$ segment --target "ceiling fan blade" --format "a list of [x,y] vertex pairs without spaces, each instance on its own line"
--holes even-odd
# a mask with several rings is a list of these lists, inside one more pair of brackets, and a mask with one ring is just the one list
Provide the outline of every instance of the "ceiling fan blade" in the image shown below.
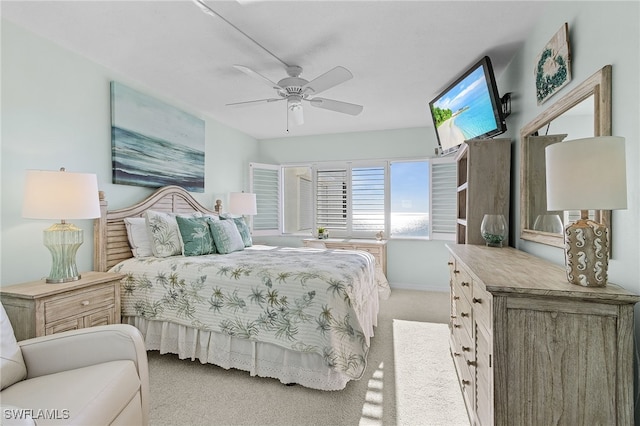
[[364,106],[355,104],[339,101],[323,98],[314,98],[309,100],[312,106],[343,113],[355,116],[361,113]]
[[285,100],[284,99],[286,98],[270,98],[266,99],[263,99],[247,101],[243,101],[239,102],[231,103],[226,104],[226,106],[234,106],[250,104],[259,103],[268,103]]
[[262,81],[268,85],[272,88],[278,90],[282,90],[282,88],[277,84],[266,77],[245,66],[239,65],[232,65],[237,69],[243,72],[251,77]]
[[317,94],[353,78],[352,73],[344,67],[338,66],[302,86],[302,93],[312,92]]

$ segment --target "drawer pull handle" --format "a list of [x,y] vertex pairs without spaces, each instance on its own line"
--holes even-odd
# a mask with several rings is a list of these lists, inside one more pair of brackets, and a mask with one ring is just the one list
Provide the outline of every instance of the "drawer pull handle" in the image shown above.
[[470,351],[470,347],[468,347],[462,346],[462,351],[470,352],[468,351]]
[[453,355],[457,357],[461,356],[461,354],[457,352],[454,352]]
[[461,328],[461,325],[457,324],[453,324],[453,327],[456,328]]
[[87,300],[85,300],[81,302],[81,305],[83,306],[87,306],[91,303]]
[[448,262],[447,264],[450,266],[454,265],[453,264],[453,262]]
[[462,383],[463,386],[469,385],[472,383],[468,380],[464,380],[463,378]]
[[469,313],[463,313],[465,312],[461,313],[461,316],[464,317],[469,317]]
[[461,271],[457,270],[452,271],[456,274],[457,274]]
[[458,296],[454,296],[453,298],[454,300],[458,300],[461,298]]
[[478,364],[474,361],[467,361],[467,365],[471,366],[475,366],[474,367]]
[[458,317],[454,315],[449,316],[452,318],[450,319],[455,319]]
[[461,284],[464,288],[465,285],[467,287],[471,284],[468,282],[463,282],[465,281],[461,282]]
[[481,304],[482,302],[482,300],[478,298],[473,298],[473,303]]

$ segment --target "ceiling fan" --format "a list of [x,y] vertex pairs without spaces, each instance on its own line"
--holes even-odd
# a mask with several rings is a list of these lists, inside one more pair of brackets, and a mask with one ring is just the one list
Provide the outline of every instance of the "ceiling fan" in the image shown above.
[[344,67],[338,66],[310,81],[301,78],[302,68],[298,66],[286,66],[287,76],[276,83],[248,67],[240,65],[234,65],[234,67],[248,75],[265,83],[277,91],[278,97],[231,103],[226,105],[238,105],[256,103],[268,103],[287,100],[287,110],[293,124],[301,125],[304,121],[302,105],[303,101],[309,102],[312,106],[355,116],[363,110],[363,106],[355,104],[314,96],[353,78],[352,73]]
[[289,65],[235,25],[213,9],[203,0],[192,0],[204,13],[220,19],[250,40],[285,66],[288,76],[282,79],[276,83],[248,67],[240,65],[233,66],[242,72],[267,84],[272,88],[276,90],[279,97],[231,103],[226,105],[237,105],[257,103],[266,103],[287,100],[287,113],[293,124],[301,125],[304,121],[303,116],[302,101],[308,101],[312,106],[355,116],[361,113],[363,106],[315,96],[320,93],[353,78],[352,73],[344,67],[338,66],[310,81],[300,77],[303,70],[300,66]]

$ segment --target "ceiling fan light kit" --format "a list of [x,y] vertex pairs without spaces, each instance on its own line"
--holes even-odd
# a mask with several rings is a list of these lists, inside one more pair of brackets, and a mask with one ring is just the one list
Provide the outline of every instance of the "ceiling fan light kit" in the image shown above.
[[300,125],[304,123],[302,102],[306,101],[315,107],[355,116],[362,112],[364,106],[336,100],[316,97],[311,97],[354,78],[352,74],[346,67],[338,66],[310,81],[300,77],[303,70],[301,66],[287,64],[255,40],[208,6],[204,0],[192,0],[207,15],[218,17],[275,58],[284,65],[288,76],[278,81],[277,83],[248,67],[243,65],[234,65],[235,68],[253,78],[262,82],[277,91],[279,97],[230,103],[226,106],[253,104],[253,103],[270,103],[282,100],[287,100],[287,124]]

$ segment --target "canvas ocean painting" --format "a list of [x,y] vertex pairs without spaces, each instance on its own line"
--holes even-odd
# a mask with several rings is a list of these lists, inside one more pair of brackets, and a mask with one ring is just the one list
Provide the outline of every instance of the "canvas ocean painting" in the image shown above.
[[205,128],[204,121],[192,115],[116,82],[111,82],[113,183],[120,184],[154,187],[169,185],[177,185],[193,192],[204,192],[204,148]]

